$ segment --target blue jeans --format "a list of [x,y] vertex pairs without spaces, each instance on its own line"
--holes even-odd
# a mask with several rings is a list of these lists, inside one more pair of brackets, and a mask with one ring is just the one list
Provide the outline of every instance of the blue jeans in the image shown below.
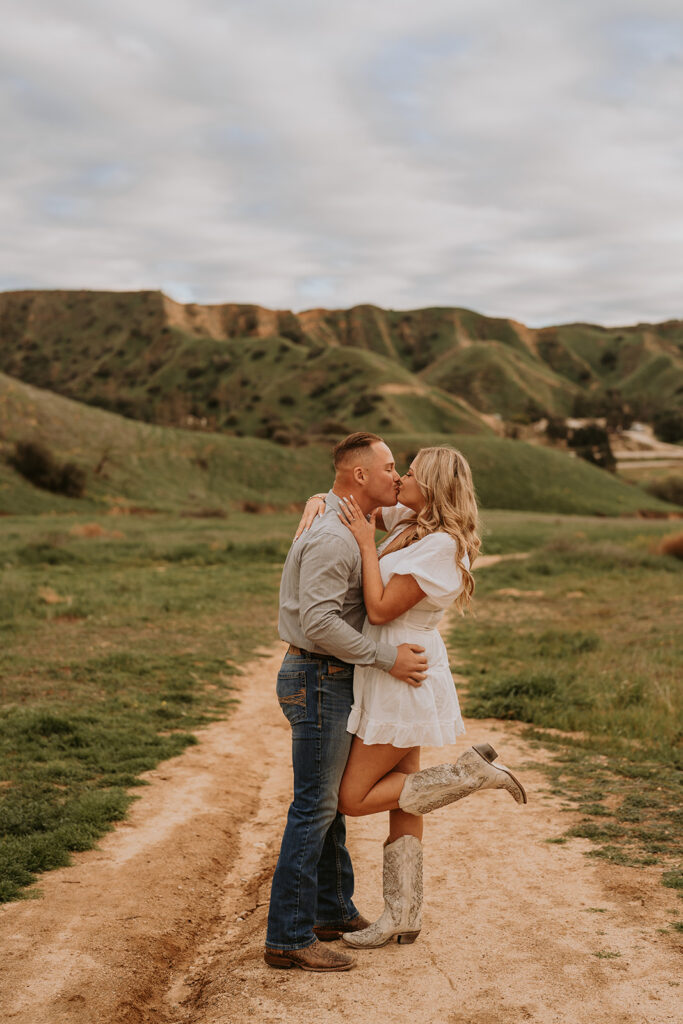
[[279,703],[292,728],[292,757],[294,777],[294,797],[289,809],[279,856],[272,883],[266,943],[267,947],[282,950],[304,949],[315,941],[313,925],[350,921],[359,914],[352,901],[354,881],[351,859],[345,845],[345,819],[337,810],[339,788],[353,737],[345,730],[353,696],[353,666],[331,658],[326,660],[287,654],[278,675],[277,692]]

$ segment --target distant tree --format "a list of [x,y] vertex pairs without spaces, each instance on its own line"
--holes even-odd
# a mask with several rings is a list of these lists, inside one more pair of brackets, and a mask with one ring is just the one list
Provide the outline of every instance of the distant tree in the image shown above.
[[350,433],[349,427],[344,423],[330,419],[325,419],[313,430],[321,435],[335,435],[341,438]]
[[362,416],[373,412],[380,399],[378,395],[370,393],[363,393],[358,398],[354,404],[352,412],[356,416]]
[[85,471],[74,463],[69,461],[60,463],[45,446],[35,442],[18,442],[10,462],[19,473],[36,486],[57,493],[72,497],[81,497],[85,491],[86,475]]
[[683,440],[683,411],[679,410],[670,409],[668,410],[663,410],[655,414],[653,420],[653,425],[656,436],[662,441],[669,443],[675,444]]
[[603,353],[600,359],[600,363],[603,368],[609,372],[616,369],[618,360],[617,352],[608,348]]
[[592,408],[592,403],[588,394],[581,392],[574,396],[572,408],[572,416],[578,418],[583,418],[590,415],[594,415]]
[[666,477],[652,480],[645,484],[644,489],[649,493],[661,499],[678,505],[683,506],[683,475],[673,474]]
[[595,423],[590,423],[583,427],[575,429],[568,434],[567,441],[568,445],[578,456],[595,465],[610,472],[616,472],[616,460],[612,451],[607,431]]
[[546,415],[545,410],[536,402],[532,399],[528,399],[523,409],[516,411],[511,417],[511,421],[516,424],[524,425],[528,425],[541,419]]
[[417,373],[424,369],[432,362],[433,356],[431,350],[427,344],[423,348],[414,350],[412,357],[412,370]]
[[572,410],[573,416],[578,418],[597,417],[605,417],[608,429],[613,430],[629,428],[634,418],[634,409],[631,404],[626,402],[618,389],[610,388],[604,391],[600,390],[579,393],[575,396]]
[[549,417],[545,431],[546,436],[552,441],[559,440],[564,440],[567,438],[568,430],[565,419],[557,417]]
[[272,431],[271,439],[278,444],[287,446],[294,443],[291,433],[285,428],[280,428]]

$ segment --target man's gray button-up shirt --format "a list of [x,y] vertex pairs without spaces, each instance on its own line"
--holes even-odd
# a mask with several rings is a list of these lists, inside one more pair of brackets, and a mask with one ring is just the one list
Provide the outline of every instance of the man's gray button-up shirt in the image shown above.
[[310,529],[292,544],[284,565],[280,589],[279,635],[284,640],[304,650],[330,655],[351,664],[374,665],[388,672],[394,666],[398,651],[394,645],[375,641],[361,633],[365,617],[362,589],[360,552],[355,538],[339,519],[339,499],[331,490],[326,497],[325,515],[316,518]]

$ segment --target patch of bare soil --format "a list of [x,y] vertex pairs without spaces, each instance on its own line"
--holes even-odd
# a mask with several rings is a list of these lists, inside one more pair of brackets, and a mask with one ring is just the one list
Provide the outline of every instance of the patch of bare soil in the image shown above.
[[[467,736],[457,748],[424,751],[424,765],[452,758],[471,742],[491,740],[504,761],[518,770],[529,793],[529,805],[519,808],[506,793],[485,791],[425,818],[425,907],[423,931],[416,943],[357,953],[357,967],[348,973],[324,975],[268,969],[262,959],[269,886],[290,797],[290,731],[273,694],[281,648],[248,666],[243,677],[241,703],[231,718],[199,732],[201,744],[146,775],[149,782],[127,820],[101,841],[99,849],[77,855],[74,866],[44,875],[42,899],[6,905],[0,912],[3,969],[0,990],[3,1020],[15,1024],[147,1024],[231,1024],[320,1020],[335,1024],[356,1020],[433,1024],[552,1024],[667,1024],[678,1019],[679,993],[675,939],[657,930],[669,924],[672,894],[659,885],[659,870],[622,868],[585,858],[588,841],[548,844],[572,822],[533,763],[548,755],[525,745],[516,726],[492,721],[469,722]],[[357,874],[357,903],[368,917],[381,910],[381,847],[387,824],[384,815],[349,821],[349,841]]]
[[519,552],[510,554],[501,554],[481,555],[477,557],[475,565],[476,570],[496,564],[501,561],[515,561],[528,559],[530,552]]

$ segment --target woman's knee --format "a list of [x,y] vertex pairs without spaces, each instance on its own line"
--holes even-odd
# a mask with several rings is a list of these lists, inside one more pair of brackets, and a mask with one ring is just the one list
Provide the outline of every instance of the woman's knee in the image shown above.
[[339,812],[344,815],[351,816],[358,816],[361,814],[360,805],[363,802],[358,793],[354,791],[353,787],[342,782],[339,793],[338,804]]

